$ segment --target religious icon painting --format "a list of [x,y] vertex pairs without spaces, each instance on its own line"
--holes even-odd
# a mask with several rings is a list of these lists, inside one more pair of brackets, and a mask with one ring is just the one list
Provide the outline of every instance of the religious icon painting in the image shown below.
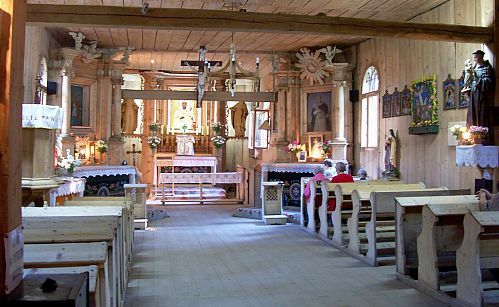
[[388,93],[388,91],[387,89],[385,93],[382,97],[382,118],[387,118],[391,117],[391,100],[392,96]]
[[331,112],[332,108],[331,103],[331,92],[329,91],[327,92],[323,92],[307,93],[307,132],[312,132],[331,131]]
[[412,112],[413,118],[412,126],[417,125],[429,126],[438,123],[438,107],[436,83],[436,76],[428,76],[430,77],[425,77],[421,80],[414,81],[412,84],[413,96]]
[[392,94],[391,97],[391,115],[392,117],[396,117],[401,115],[401,94],[396,87],[395,90]]
[[448,110],[455,109],[457,105],[457,97],[456,84],[456,80],[451,78],[451,77],[450,73],[447,78],[448,79],[443,82],[443,95],[444,93],[443,102],[443,110]]
[[400,115],[402,116],[411,115],[411,93],[406,84],[404,88],[404,89],[401,93],[401,111]]
[[468,90],[468,92],[464,92],[462,91],[464,87],[465,83],[464,81],[464,77],[465,75],[463,70],[463,73],[459,80],[459,94],[458,96],[459,98],[457,107],[460,108],[468,108],[468,107],[470,103],[470,95]]

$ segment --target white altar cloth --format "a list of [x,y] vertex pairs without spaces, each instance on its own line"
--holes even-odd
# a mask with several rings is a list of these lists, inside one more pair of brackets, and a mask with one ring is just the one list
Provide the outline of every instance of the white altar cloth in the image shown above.
[[125,175],[129,175],[129,183],[132,184],[136,183],[135,178],[141,176],[140,172],[133,166],[111,165],[103,165],[99,166],[84,166],[75,168],[74,177],[85,177],[108,176]]
[[218,161],[216,157],[208,156],[173,156],[171,159],[167,158],[156,158],[156,167],[167,166],[183,166],[187,167],[196,166],[207,166],[212,168],[212,173],[216,173],[217,169]]
[[179,183],[194,184],[203,183],[218,184],[241,183],[243,178],[243,172],[226,172],[222,173],[160,173],[160,183]]
[[456,162],[457,166],[478,166],[482,168],[497,168],[499,164],[499,146],[493,146],[471,145],[463,145],[461,146],[456,146]]
[[177,150],[177,155],[192,156],[194,155],[194,149],[193,145],[195,142],[194,136],[190,135],[178,135],[176,136]]
[[56,205],[56,198],[60,196],[64,196],[73,194],[77,194],[81,197],[83,196],[85,189],[86,178],[80,178],[66,177],[61,179],[65,181],[57,188],[52,189],[49,191],[50,197],[50,206],[52,207]]

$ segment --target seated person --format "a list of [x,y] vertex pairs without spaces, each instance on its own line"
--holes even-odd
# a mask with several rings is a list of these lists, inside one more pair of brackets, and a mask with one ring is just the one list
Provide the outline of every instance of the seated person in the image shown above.
[[369,180],[368,178],[367,171],[365,169],[361,168],[360,168],[357,173],[357,178],[358,176],[359,180]]
[[316,166],[313,171],[314,177],[311,178],[307,184],[303,193],[303,195],[307,201],[311,194],[311,191],[310,186],[312,181],[316,182],[321,181],[329,181],[329,180],[324,174],[325,170],[324,167],[320,166]]
[[[354,181],[353,177],[350,175],[345,173],[346,171],[346,167],[345,163],[341,162],[337,162],[335,167],[338,175],[334,176],[331,181],[333,183],[353,183]],[[335,199],[331,199],[328,203],[328,211],[334,211],[335,209],[336,204]]]
[[[488,191],[484,189],[480,189],[477,193],[479,196],[479,206],[481,211],[499,211],[499,193],[493,194]],[[489,269],[490,272],[494,279],[499,283],[499,268],[494,268],[496,269]],[[498,183],[496,188],[499,190],[499,183]]]
[[326,159],[323,161],[324,169],[325,169],[324,174],[328,179],[329,180],[331,180],[334,176],[335,175],[333,167],[333,163],[330,159]]

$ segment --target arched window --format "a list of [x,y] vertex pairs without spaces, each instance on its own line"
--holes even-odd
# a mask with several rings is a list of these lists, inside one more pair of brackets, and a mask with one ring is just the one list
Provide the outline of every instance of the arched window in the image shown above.
[[362,88],[361,117],[361,147],[368,148],[374,148],[378,146],[378,121],[379,99],[379,82],[378,73],[374,66],[372,66],[367,69],[363,79]]

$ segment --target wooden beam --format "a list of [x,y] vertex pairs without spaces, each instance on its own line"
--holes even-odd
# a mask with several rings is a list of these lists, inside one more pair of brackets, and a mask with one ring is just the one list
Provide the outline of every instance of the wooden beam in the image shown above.
[[[175,100],[197,100],[197,91],[179,91],[157,90],[122,90],[122,98],[125,99],[162,100],[166,100],[170,99]],[[205,101],[236,101],[259,102],[274,102],[277,100],[275,92],[236,92],[234,96],[231,96],[229,92],[223,92],[205,91],[203,99]]]
[[35,25],[49,27],[80,27],[91,26],[96,27],[131,28],[174,30],[194,30],[242,32],[259,32],[293,34],[334,35],[350,35],[368,38],[373,37],[394,37],[421,40],[462,42],[475,43],[487,43],[493,41],[493,28],[457,25],[415,23],[396,21],[388,21],[358,18],[277,14],[245,12],[203,10],[151,8],[145,16],[141,14],[141,7],[120,7],[77,5],[62,5],[28,4],[28,25]]

